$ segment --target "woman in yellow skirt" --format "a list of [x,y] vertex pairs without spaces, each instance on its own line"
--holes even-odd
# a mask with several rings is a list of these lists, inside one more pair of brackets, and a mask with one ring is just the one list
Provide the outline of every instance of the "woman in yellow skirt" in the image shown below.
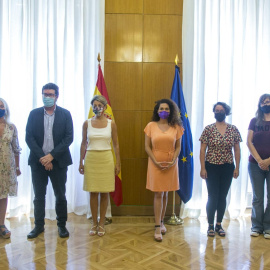
[[[104,114],[107,107],[107,101],[105,97],[100,95],[95,95],[90,103],[93,107],[94,117],[85,121],[83,125],[83,136],[81,145],[80,158],[79,172],[84,175],[84,183],[83,190],[90,192],[90,206],[92,214],[93,224],[89,232],[91,236],[95,235],[102,236],[106,233],[104,228],[105,222],[105,216],[107,209],[109,192],[113,192],[115,189],[115,177],[120,171],[120,156],[117,132],[117,128],[115,122],[107,118]],[[116,165],[114,165],[113,155],[111,149],[111,141],[112,139],[116,160]],[[98,197],[100,193],[100,219],[98,223]]]

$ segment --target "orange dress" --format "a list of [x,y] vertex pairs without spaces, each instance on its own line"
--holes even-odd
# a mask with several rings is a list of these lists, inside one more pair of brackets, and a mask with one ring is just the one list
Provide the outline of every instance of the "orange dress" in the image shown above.
[[[164,133],[158,126],[157,122],[151,122],[145,127],[144,131],[147,136],[151,138],[152,150],[155,157],[158,162],[168,162],[172,161],[174,155],[175,149],[175,145],[176,141],[182,137],[184,129],[177,125],[175,127],[171,127]],[[155,165],[149,156],[148,160],[147,179],[147,183],[146,188],[154,192],[171,191],[179,190],[178,164],[178,159],[172,167],[166,170],[162,170],[155,166]]]

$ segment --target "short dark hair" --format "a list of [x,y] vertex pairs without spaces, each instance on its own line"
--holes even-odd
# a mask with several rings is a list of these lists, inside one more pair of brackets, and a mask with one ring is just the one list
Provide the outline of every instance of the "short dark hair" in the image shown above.
[[218,103],[214,104],[213,108],[213,112],[215,112],[215,109],[217,105],[221,105],[224,109],[225,111],[225,115],[227,116],[231,114],[231,107],[224,102],[216,102]]
[[59,94],[59,88],[56,84],[52,83],[49,83],[45,84],[42,88],[42,93],[43,95],[43,90],[47,90],[50,89],[55,90],[55,96],[57,96],[58,98]]
[[160,104],[164,103],[168,104],[170,110],[170,114],[168,118],[168,123],[170,126],[174,126],[177,125],[182,126],[182,122],[180,116],[179,109],[177,105],[173,100],[169,99],[162,99],[155,102],[156,104],[154,108],[153,114],[152,117],[152,121],[157,122],[161,119],[160,118],[158,114],[158,110],[160,106]]

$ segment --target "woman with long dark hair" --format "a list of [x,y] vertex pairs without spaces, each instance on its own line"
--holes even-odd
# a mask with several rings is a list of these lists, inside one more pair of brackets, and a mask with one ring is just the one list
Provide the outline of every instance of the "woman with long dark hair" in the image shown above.
[[[253,191],[252,209],[251,222],[252,220],[251,236],[257,237],[264,232],[264,238],[270,239],[270,175],[269,171],[270,161],[270,94],[265,94],[260,97],[256,114],[256,117],[251,120],[248,130],[247,144],[250,152],[248,168]],[[264,207],[264,194],[265,184],[266,182],[267,198],[267,204],[265,209]]]
[[145,150],[149,156],[148,161],[147,182],[146,188],[154,192],[155,193],[154,200],[155,230],[154,239],[159,242],[162,242],[162,237],[166,232],[166,228],[163,221],[166,210],[168,195],[168,191],[174,191],[179,189],[178,168],[177,163],[181,148],[181,138],[183,134],[183,130],[177,105],[171,99],[162,99],[157,101],[153,112],[152,121],[148,123],[144,130],[145,134]]

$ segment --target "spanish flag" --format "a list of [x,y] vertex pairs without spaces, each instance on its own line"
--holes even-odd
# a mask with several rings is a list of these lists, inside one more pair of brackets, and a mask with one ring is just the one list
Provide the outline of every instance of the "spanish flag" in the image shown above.
[[[108,119],[114,120],[114,118],[109,98],[106,87],[105,82],[101,68],[100,64],[98,67],[99,68],[98,73],[98,77],[94,93],[94,97],[96,95],[102,95],[107,99],[108,105],[107,103],[107,108],[104,114]],[[121,174],[121,170],[119,174],[115,176],[115,191],[110,193],[113,199],[114,203],[118,206],[122,204],[122,199],[123,201],[122,194],[122,187]],[[91,105],[89,112],[88,119],[93,117],[94,115],[92,106]],[[111,147],[114,159],[115,164],[116,162],[116,158],[111,140]]]

